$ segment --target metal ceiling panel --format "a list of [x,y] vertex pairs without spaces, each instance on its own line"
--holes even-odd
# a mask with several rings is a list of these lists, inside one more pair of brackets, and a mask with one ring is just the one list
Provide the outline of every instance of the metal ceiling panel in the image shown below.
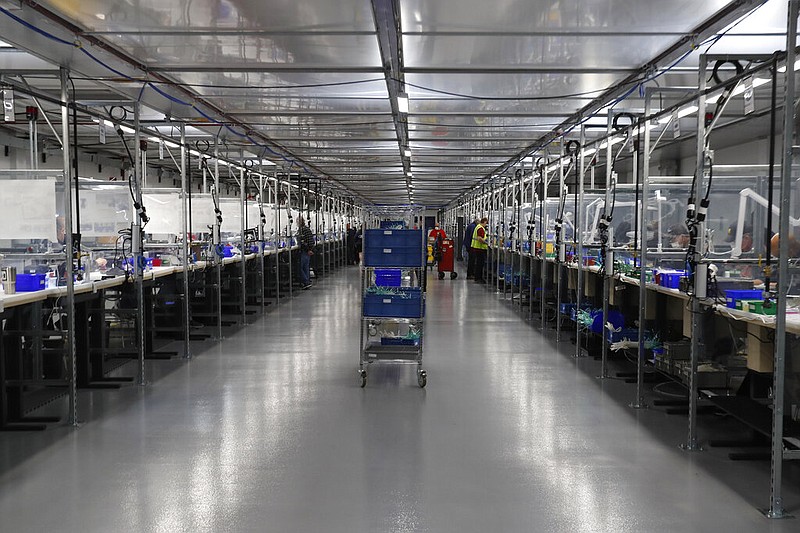
[[422,88],[430,88],[456,95],[465,95],[471,97],[503,97],[507,98],[550,97],[563,97],[567,95],[597,94],[619,79],[619,75],[609,74],[582,74],[578,72],[566,74],[526,73],[479,73],[471,72],[455,73],[451,71],[447,73],[428,73],[420,74],[410,73],[406,75],[407,89],[410,101],[410,109],[412,113],[418,111],[418,107],[426,105],[423,97],[431,93]]
[[501,66],[513,66],[520,69],[535,67],[550,67],[584,69],[623,69],[644,64],[669,44],[675,38],[668,36],[638,36],[636,46],[630,46],[631,37],[623,35],[559,35],[513,36],[497,35],[493,36],[460,34],[456,35],[434,34],[404,35],[405,63],[407,67],[447,68],[462,67],[468,69],[491,68]]
[[179,1],[139,0],[132,2],[121,0],[46,0],[39,3],[58,12],[92,30],[117,32],[122,31],[140,32],[145,31],[188,32],[212,29],[221,30],[227,29],[287,32],[375,31],[369,3],[362,0],[305,0],[301,2],[265,2],[261,0],[183,0]]
[[391,115],[391,107],[388,99],[346,98],[335,98],[313,99],[301,97],[261,97],[239,98],[235,99],[212,97],[207,100],[226,106],[227,111],[232,114],[267,115],[281,111],[294,111],[297,115],[313,113],[312,112],[360,115],[367,113],[373,114],[378,113]]
[[187,34],[141,34],[113,34],[104,36],[141,61],[158,68],[177,66],[191,69],[194,65],[206,68],[210,65],[218,65],[221,70],[229,70],[240,65],[257,65],[265,68],[269,65],[291,65],[300,68],[305,65],[324,65],[329,68],[344,67],[380,67],[380,57],[375,36],[367,34],[350,35],[346,34],[323,35],[305,34],[300,35],[284,34],[271,36],[191,33]]
[[707,0],[700,2],[693,0],[585,0],[567,1],[559,0],[539,1],[497,0],[490,2],[479,0],[402,0],[402,28],[404,32],[442,32],[451,31],[474,32],[531,32],[539,30],[552,30],[636,32],[646,31],[660,33],[686,32],[715,13],[730,2],[723,0]]

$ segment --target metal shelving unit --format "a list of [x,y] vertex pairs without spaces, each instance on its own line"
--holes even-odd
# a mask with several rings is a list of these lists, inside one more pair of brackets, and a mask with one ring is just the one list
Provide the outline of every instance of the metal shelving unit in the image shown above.
[[[359,363],[358,373],[361,387],[365,387],[367,382],[367,367],[372,364],[412,364],[417,366],[417,383],[423,389],[427,383],[427,372],[422,368],[424,333],[425,294],[424,290],[426,271],[425,237],[423,229],[383,229],[365,229],[364,236],[364,258],[361,270],[361,290],[362,298]],[[380,215],[370,218],[375,222]],[[389,218],[395,220],[401,217]]]

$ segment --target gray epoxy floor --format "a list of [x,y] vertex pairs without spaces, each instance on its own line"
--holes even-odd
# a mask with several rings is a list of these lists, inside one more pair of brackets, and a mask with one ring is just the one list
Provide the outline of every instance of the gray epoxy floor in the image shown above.
[[[619,381],[596,381],[596,361],[569,357],[573,345],[564,342],[560,354],[548,331],[546,339],[493,294],[465,280],[430,280],[425,363],[430,376],[427,389],[418,389],[412,367],[383,366],[371,369],[368,388],[359,389],[356,376],[359,308],[357,268],[351,267],[201,352],[191,361],[151,362],[148,387],[81,393],[82,428],[57,427],[36,434],[0,434],[0,531],[196,532],[213,531],[296,532],[538,532],[799,531],[797,520],[768,521],[755,509],[768,503],[768,464],[729,462],[720,451],[686,454],[677,448],[684,434],[685,418],[627,408],[634,388]],[[796,475],[787,491],[787,507],[800,511]]]

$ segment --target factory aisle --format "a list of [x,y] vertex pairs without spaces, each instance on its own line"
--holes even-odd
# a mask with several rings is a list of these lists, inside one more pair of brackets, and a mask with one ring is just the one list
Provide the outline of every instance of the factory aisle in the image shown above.
[[[331,277],[187,362],[151,362],[149,387],[84,393],[80,398],[87,416],[81,429],[55,428],[39,434],[0,434],[0,518],[2,531],[129,532],[545,532],[796,531],[796,521],[768,522],[754,507],[767,504],[766,463],[732,464],[712,454],[687,455],[676,448],[683,434],[684,418],[628,409],[631,387],[618,381],[598,382],[586,366],[595,362],[567,356],[568,342],[559,354],[551,338],[525,323],[497,295],[464,280],[429,281],[426,358],[428,388],[418,389],[412,367],[373,367],[367,389],[359,389],[356,370],[359,329],[358,270],[352,267]],[[796,491],[785,503],[797,512]],[[733,480],[721,473],[736,468]]]

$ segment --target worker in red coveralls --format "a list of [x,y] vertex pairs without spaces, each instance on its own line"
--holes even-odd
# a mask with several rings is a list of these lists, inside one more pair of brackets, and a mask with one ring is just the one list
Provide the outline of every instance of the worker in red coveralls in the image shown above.
[[430,232],[428,237],[428,241],[432,248],[434,261],[438,263],[441,258],[442,242],[446,237],[446,232],[441,228],[439,223],[437,222],[434,227]]

